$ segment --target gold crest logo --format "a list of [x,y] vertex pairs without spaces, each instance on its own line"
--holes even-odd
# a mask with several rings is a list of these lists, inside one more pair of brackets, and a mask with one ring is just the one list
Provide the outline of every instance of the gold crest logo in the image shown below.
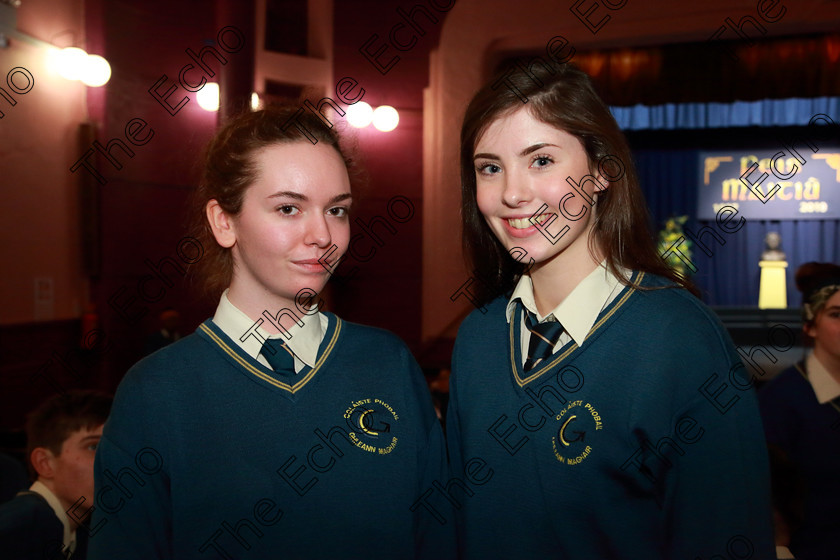
[[376,398],[368,398],[352,402],[344,413],[345,420],[350,429],[349,436],[354,445],[365,451],[382,455],[391,453],[397,445],[398,438],[395,434],[399,417],[395,410],[388,403]]
[[555,418],[558,422],[558,427],[555,434],[551,439],[554,456],[562,464],[574,465],[582,463],[593,451],[591,434],[588,442],[586,436],[604,428],[602,420],[598,411],[589,403],[582,400],[576,400],[568,403]]

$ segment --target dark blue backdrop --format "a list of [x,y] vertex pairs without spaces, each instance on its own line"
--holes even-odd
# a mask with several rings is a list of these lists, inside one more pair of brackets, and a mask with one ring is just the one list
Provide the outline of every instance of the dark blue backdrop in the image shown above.
[[789,307],[798,307],[801,302],[793,280],[797,266],[809,261],[840,262],[840,220],[811,220],[749,221],[737,232],[728,234],[719,229],[713,221],[699,221],[695,219],[697,207],[698,150],[655,150],[645,149],[634,152],[641,185],[657,231],[662,229],[665,219],[672,215],[686,215],[690,217],[686,227],[697,235],[705,225],[715,230],[726,243],[722,246],[708,233],[701,238],[713,254],[710,258],[695,244],[692,248],[692,261],[698,270],[694,277],[706,303],[715,306],[756,306],[758,301],[760,255],[764,250],[764,237],[768,231],[778,231],[782,238],[782,249],[787,255],[787,287]]
[[[697,221],[697,183],[700,149],[667,149],[645,148],[634,151],[640,182],[657,231],[663,228],[665,219],[673,215],[689,215],[688,228],[697,235],[705,226],[713,229],[725,240],[723,246],[709,234],[701,238],[713,254],[710,258],[695,243],[691,260],[698,269],[694,279],[706,303],[715,306],[757,306],[760,270],[758,262],[764,249],[764,237],[770,230],[781,233],[783,251],[787,254],[787,287],[788,307],[799,307],[802,301],[793,281],[797,266],[809,261],[840,262],[840,220],[811,220],[749,221],[737,232],[728,234],[719,229],[713,221]],[[612,111],[624,131],[645,131],[718,129],[717,137],[702,149],[717,149],[727,138],[725,128],[807,126],[815,114],[826,115],[836,123],[840,123],[840,97],[824,97],[809,99],[768,99],[750,102],[718,103],[690,103],[655,106],[613,107]],[[649,140],[647,145],[657,145]],[[669,145],[662,141],[659,146]]]

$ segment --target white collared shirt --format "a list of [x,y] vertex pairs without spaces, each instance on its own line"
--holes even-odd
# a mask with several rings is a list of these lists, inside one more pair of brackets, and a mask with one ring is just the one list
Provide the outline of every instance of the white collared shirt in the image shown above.
[[813,389],[819,403],[824,404],[829,402],[840,396],[840,383],[834,378],[811,352],[806,359],[806,364],[807,378]]
[[[553,316],[565,329],[552,350],[554,353],[572,339],[580,347],[594,324],[599,314],[611,303],[625,286],[606,267],[606,261],[604,261],[581,281],[563,301],[547,315],[543,318],[538,312],[534,296],[532,278],[528,275],[523,275],[518,282],[507,305],[506,316],[509,323],[516,308],[516,300],[519,299],[527,310],[535,314],[539,322]],[[527,358],[527,351],[530,341],[530,332],[526,327],[523,313],[520,339],[523,364]],[[628,279],[631,275],[630,270],[621,270]]]
[[42,496],[47,502],[63,525],[64,530],[63,537],[64,553],[67,557],[74,552],[76,547],[76,531],[71,529],[71,523],[58,497],[44,484],[37,479],[30,488],[30,491],[34,492]]
[[261,352],[263,341],[270,338],[283,339],[295,356],[295,372],[299,373],[305,366],[314,367],[317,360],[318,350],[327,330],[329,320],[323,313],[318,312],[308,315],[302,315],[296,310],[292,310],[303,323],[303,327],[296,323],[288,330],[289,339],[280,334],[270,335],[260,326],[254,327],[255,323],[265,321],[264,316],[254,321],[232,303],[227,296],[228,290],[224,291],[212,321],[247,354],[270,369],[271,367]]

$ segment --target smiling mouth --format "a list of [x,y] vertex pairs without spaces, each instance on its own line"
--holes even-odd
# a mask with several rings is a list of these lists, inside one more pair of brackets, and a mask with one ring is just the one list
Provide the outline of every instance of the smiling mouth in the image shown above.
[[543,224],[552,214],[542,214],[537,217],[506,219],[507,223],[514,229],[526,229],[535,225],[535,222],[539,224]]

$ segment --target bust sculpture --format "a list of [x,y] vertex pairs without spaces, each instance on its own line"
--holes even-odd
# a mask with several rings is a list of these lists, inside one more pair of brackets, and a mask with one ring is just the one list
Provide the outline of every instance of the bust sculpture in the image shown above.
[[777,232],[768,232],[765,238],[765,250],[761,256],[761,260],[766,261],[784,261],[786,257],[785,253],[780,250],[781,238]]

